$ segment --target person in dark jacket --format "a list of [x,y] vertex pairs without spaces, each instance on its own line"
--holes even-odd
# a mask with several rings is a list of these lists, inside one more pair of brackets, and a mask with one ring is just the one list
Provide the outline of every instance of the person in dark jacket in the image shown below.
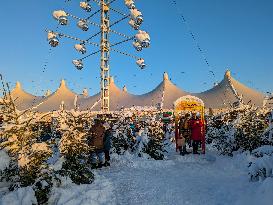
[[3,116],[1,114],[0,116],[0,126],[3,124],[4,120]]
[[107,122],[104,124],[104,128],[106,129],[104,136],[104,148],[105,160],[105,164],[103,165],[107,166],[110,166],[110,152],[111,146],[112,134],[113,136],[112,132],[112,128]]
[[190,143],[191,138],[190,135],[190,115],[188,112],[183,118],[182,116],[179,122],[179,135],[184,138],[185,142],[182,147],[179,148],[181,156],[182,155],[189,154],[189,152],[187,152],[186,147],[186,143]]
[[[90,146],[94,148],[94,151],[91,152],[91,164],[92,168],[100,168],[103,166],[104,162],[104,141],[105,129],[103,125],[103,121],[100,119],[95,119],[95,123],[94,124],[91,128],[89,132],[90,134],[88,141],[89,145]],[[98,159],[98,164],[97,161],[97,157]]]
[[198,152],[198,148],[203,138],[203,124],[200,118],[194,113],[192,118],[190,122],[191,136],[193,142],[192,147],[193,145],[193,154],[199,154]]

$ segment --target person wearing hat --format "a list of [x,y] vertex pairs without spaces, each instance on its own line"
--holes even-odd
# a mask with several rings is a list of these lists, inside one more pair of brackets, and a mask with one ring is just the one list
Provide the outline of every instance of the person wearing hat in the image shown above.
[[[104,162],[104,141],[105,129],[103,125],[104,123],[102,119],[97,118],[94,120],[94,124],[89,131],[88,143],[90,147],[93,147],[94,149],[91,153],[91,167],[94,168],[100,168],[103,166]],[[97,161],[98,158],[98,163]]]

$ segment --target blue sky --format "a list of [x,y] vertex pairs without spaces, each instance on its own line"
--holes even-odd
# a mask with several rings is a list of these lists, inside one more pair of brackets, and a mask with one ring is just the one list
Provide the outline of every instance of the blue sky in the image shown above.
[[[148,92],[161,82],[164,70],[168,72],[172,81],[181,88],[187,91],[198,92],[211,88],[214,82],[222,80],[225,70],[230,68],[235,78],[253,88],[263,91],[273,91],[273,0],[177,0],[177,10],[170,0],[136,0],[137,8],[142,11],[144,18],[142,29],[149,32],[152,40],[151,48],[145,50],[141,53],[137,53],[132,47],[131,42],[116,48],[145,58],[147,65],[146,70],[140,70],[136,65],[134,60],[115,53],[111,53],[111,75],[115,77],[116,84],[121,87],[126,84],[129,92],[137,94]],[[50,53],[50,47],[47,42],[45,28],[56,30],[57,22],[51,17],[54,10],[62,9],[78,16],[85,17],[89,15],[78,7],[79,1],[73,0],[66,4],[64,0],[15,0],[13,1],[0,1],[1,48],[0,53],[1,58],[0,71],[13,86],[16,81],[22,82],[24,89],[37,95],[42,95],[46,89],[56,90],[62,78],[66,79],[70,88],[77,92],[81,92],[84,87],[88,88],[91,95],[99,91],[99,55],[88,58],[85,62],[85,67],[81,72],[75,69],[70,61],[82,57],[73,48],[75,41],[62,38],[59,46]],[[99,30],[95,27],[91,27],[88,33],[81,32],[76,26],[76,21],[71,19],[69,27],[59,27],[59,31],[82,38],[90,36]],[[207,66],[189,33],[188,28],[181,19],[179,13],[183,13],[190,28],[194,33],[211,67]],[[135,32],[125,21],[113,29],[126,33],[131,37]],[[127,13],[128,11],[122,0],[119,0],[111,6]],[[112,35],[110,41],[115,42],[121,39]],[[112,19],[118,19],[120,15],[112,14]],[[97,48],[88,47],[90,53]],[[98,15],[91,20],[98,22]],[[209,71],[214,70],[215,78]],[[44,63],[48,62],[45,70]],[[97,7],[92,3],[95,11]]]

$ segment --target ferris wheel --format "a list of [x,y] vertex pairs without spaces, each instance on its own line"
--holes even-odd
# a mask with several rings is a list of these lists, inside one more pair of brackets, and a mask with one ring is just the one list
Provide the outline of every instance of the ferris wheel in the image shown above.
[[[52,15],[59,25],[64,26],[68,26],[70,20],[75,20],[78,28],[84,32],[88,32],[90,26],[97,27],[99,31],[86,39],[84,39],[63,33],[51,30],[47,30],[47,40],[51,47],[56,47],[60,45],[61,38],[67,38],[75,41],[74,49],[81,54],[85,56],[81,57],[83,58],[71,60],[77,70],[82,70],[84,67],[84,60],[92,56],[100,53],[100,62],[101,80],[100,84],[101,92],[101,111],[108,112],[110,105],[110,91],[109,87],[110,83],[110,67],[109,63],[110,51],[115,52],[127,57],[133,58],[140,69],[144,69],[146,65],[144,59],[117,49],[113,47],[121,44],[132,41],[132,45],[136,50],[138,52],[150,47],[150,43],[151,41],[150,36],[146,31],[140,30],[140,28],[144,20],[142,13],[137,9],[134,0],[124,0],[124,4],[129,10],[127,14],[112,7],[112,4],[119,0],[92,0],[93,5],[90,0],[86,0],[84,1],[80,1],[79,6],[83,11],[90,14],[85,19],[74,15],[63,10],[55,10]],[[114,26],[122,22],[127,19],[128,23],[137,34],[130,36],[113,29]],[[121,36],[124,39],[115,43],[110,43],[109,33]],[[113,22],[110,21],[110,12],[114,12],[120,15],[120,18]],[[96,23],[91,19],[100,12],[100,22]],[[88,52],[87,46],[89,45],[97,48],[98,49],[92,52]],[[94,42],[91,40],[100,35],[100,42]],[[93,3],[98,8],[94,10]],[[70,1],[72,0],[65,0]]]

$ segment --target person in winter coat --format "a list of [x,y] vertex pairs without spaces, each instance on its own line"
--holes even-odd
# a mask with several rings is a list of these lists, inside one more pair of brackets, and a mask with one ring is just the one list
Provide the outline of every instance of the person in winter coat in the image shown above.
[[104,126],[106,130],[104,136],[104,148],[105,160],[105,164],[103,165],[107,166],[110,166],[110,156],[111,142],[113,134],[112,133],[112,127],[106,122],[104,125]]
[[179,135],[183,137],[185,142],[184,143],[182,147],[180,147],[180,154],[182,155],[189,154],[189,152],[187,152],[186,147],[186,143],[189,143],[191,139],[190,134],[190,115],[188,112],[183,118],[182,116],[179,122]]
[[178,132],[178,138],[176,139],[177,141],[177,145],[179,152],[180,150],[180,155],[184,155],[183,148],[186,144],[185,143],[185,139],[182,132],[181,133],[180,127],[182,123],[184,120],[184,116],[181,116],[180,121],[179,119]]
[[0,127],[3,123],[4,119],[2,115],[0,115]]
[[[91,153],[91,164],[92,168],[100,168],[103,166],[104,162],[104,141],[105,129],[103,125],[103,121],[100,119],[95,119],[95,123],[91,128],[89,132],[90,133],[88,141],[89,145],[89,146],[94,147],[94,151],[92,152]],[[97,161],[97,157],[98,159],[98,164]]]
[[190,122],[191,136],[193,142],[192,147],[193,145],[193,154],[199,154],[198,152],[198,148],[200,144],[203,139],[203,124],[199,116],[196,116],[198,115],[194,113],[192,118]]

